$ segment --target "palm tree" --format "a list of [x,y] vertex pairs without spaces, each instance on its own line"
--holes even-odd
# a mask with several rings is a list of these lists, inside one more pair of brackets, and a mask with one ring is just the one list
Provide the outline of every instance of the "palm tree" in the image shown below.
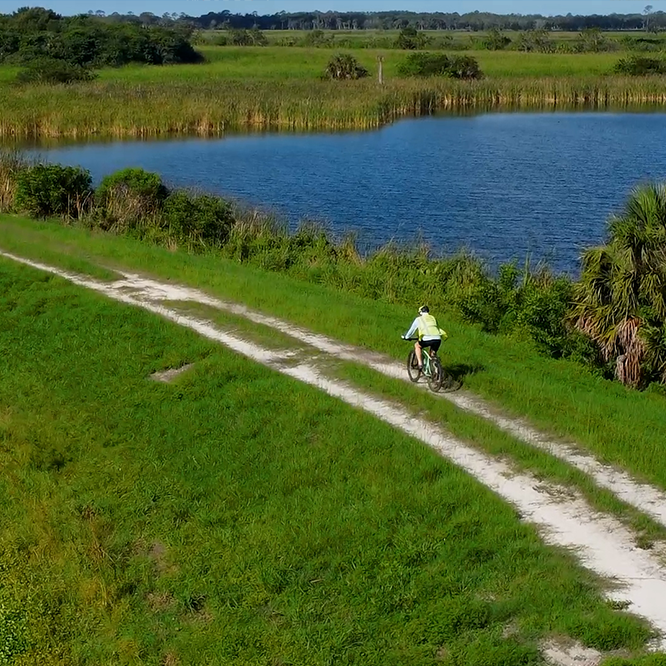
[[666,186],[650,184],[642,186],[633,191],[620,215],[612,217],[609,222],[609,240],[606,245],[588,250],[582,255],[583,268],[581,279],[575,287],[572,317],[575,326],[596,341],[605,361],[615,361],[616,377],[625,384],[637,387],[653,377],[666,383]]

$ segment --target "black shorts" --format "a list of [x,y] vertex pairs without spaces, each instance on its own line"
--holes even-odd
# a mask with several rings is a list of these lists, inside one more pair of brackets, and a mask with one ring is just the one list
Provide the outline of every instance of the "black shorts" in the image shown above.
[[422,340],[418,342],[419,345],[422,349],[427,348],[431,348],[436,354],[441,346],[441,339],[437,340],[430,340],[428,341]]

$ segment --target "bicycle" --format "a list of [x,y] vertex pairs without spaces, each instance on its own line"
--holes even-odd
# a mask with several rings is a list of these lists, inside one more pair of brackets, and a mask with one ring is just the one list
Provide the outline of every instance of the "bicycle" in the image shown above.
[[[422,374],[426,377],[431,391],[438,392],[443,388],[446,390],[457,390],[462,386],[462,382],[455,380],[454,377],[444,370],[440,360],[438,354],[430,348],[425,348],[422,353],[423,363],[423,369],[419,370],[417,357],[415,351],[411,350],[407,359],[407,370],[410,381],[417,384]],[[408,341],[416,341],[416,338],[403,338]]]

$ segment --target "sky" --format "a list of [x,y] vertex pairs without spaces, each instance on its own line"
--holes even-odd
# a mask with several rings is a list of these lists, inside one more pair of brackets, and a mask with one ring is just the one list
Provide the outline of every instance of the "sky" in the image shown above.
[[0,13],[9,13],[23,6],[44,6],[63,14],[85,13],[89,10],[102,10],[108,13],[114,12],[139,14],[143,11],[161,15],[167,12],[183,12],[192,16],[228,10],[234,13],[246,13],[271,14],[281,11],[339,10],[374,11],[397,9],[408,9],[412,11],[438,11],[463,13],[476,10],[500,13],[540,14],[547,15],[572,13],[577,14],[640,13],[650,3],[656,11],[666,11],[666,0],[0,0]]

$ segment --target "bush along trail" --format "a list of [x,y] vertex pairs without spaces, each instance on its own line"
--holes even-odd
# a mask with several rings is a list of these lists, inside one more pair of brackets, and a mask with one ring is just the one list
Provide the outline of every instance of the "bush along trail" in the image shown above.
[[[380,398],[331,376],[327,358],[331,356],[356,362],[367,362],[391,376],[403,376],[402,368],[382,358],[361,354],[358,350],[239,306],[221,302],[195,290],[127,274],[118,280],[102,281],[3,252],[2,257],[52,274],[126,304],[136,306],[189,328],[235,352],[299,381],[315,387],[357,408],[365,411],[429,446],[466,471],[513,505],[525,520],[538,526],[546,542],[573,549],[584,566],[601,576],[614,580],[614,588],[607,593],[610,598],[647,620],[659,635],[666,632],[666,606],[662,603],[666,590],[666,568],[659,548],[641,549],[635,545],[635,535],[614,517],[595,511],[577,492],[514,470],[509,463],[483,453],[449,434],[436,423],[415,416],[409,409],[396,402]],[[174,304],[189,302],[230,312],[294,337],[314,349],[311,353],[305,348],[274,349],[240,336],[205,318],[183,313]],[[656,506],[664,504],[664,496],[656,489],[635,485],[628,476],[605,468],[588,456],[581,456],[581,465],[599,481],[612,488],[613,474],[618,474],[618,496],[663,522],[663,517]],[[463,396],[454,398],[458,406],[495,420],[499,425],[545,445],[542,437],[518,424],[492,416],[478,400]],[[575,464],[576,459],[566,447],[557,452],[557,444],[548,444],[550,451]]]

